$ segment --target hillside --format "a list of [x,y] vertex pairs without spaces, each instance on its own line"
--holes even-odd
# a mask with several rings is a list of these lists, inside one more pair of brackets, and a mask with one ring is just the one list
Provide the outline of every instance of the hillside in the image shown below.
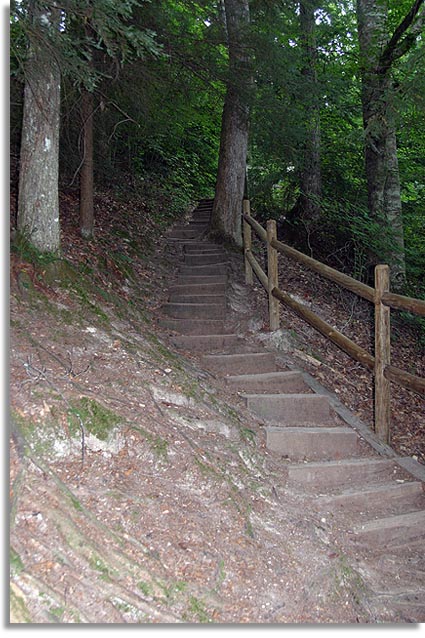
[[[71,193],[63,197],[63,261],[50,262],[21,248],[11,252],[10,312],[11,497],[11,616],[14,623],[346,623],[413,622],[372,590],[373,579],[345,548],[336,529],[313,510],[303,496],[284,493],[285,471],[279,458],[267,451],[262,425],[217,378],[201,367],[198,357],[174,350],[157,321],[175,272],[175,258],[144,202],[121,200],[104,191],[98,198],[96,239],[87,244],[77,234],[77,202]],[[285,328],[277,347],[339,396],[360,417],[370,424],[370,379],[349,363],[283,310]],[[400,453],[425,461],[423,401],[395,392],[394,442]],[[253,297],[243,284],[241,256],[233,255],[233,275],[237,284],[239,311],[250,318],[252,342],[263,339],[265,300]],[[323,311],[336,317],[329,290],[302,278],[297,283],[299,296],[310,294],[312,285],[325,304]],[[405,361],[420,359],[413,332],[395,342]],[[353,308],[349,328],[366,340],[365,318]]]

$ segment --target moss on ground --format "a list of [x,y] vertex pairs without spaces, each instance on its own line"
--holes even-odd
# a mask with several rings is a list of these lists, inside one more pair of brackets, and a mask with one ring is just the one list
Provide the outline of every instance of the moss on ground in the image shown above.
[[10,547],[9,556],[9,558],[10,570],[12,574],[18,574],[24,569],[24,565],[19,555],[13,548],[14,547]]
[[74,401],[72,408],[69,413],[69,421],[70,431],[73,436],[80,431],[80,418],[84,425],[85,431],[95,436],[102,441],[107,441],[112,430],[124,421],[121,416],[106,408],[93,399],[83,397],[78,401]]
[[163,461],[167,461],[168,457],[168,441],[158,435],[154,435],[142,427],[137,425],[132,424],[130,427],[134,430],[141,434],[148,443],[158,459]]
[[10,622],[14,624],[17,623],[32,623],[32,618],[30,613],[25,603],[23,596],[19,595],[19,591],[17,587],[11,582],[10,593],[10,599],[9,603],[10,607]]

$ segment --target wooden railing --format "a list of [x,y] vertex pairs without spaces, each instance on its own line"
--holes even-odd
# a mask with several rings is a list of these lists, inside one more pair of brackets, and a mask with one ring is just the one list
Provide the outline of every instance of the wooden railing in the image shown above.
[[[276,221],[268,220],[266,230],[250,215],[250,201],[245,199],[243,203],[243,231],[246,284],[253,284],[253,272],[268,293],[269,320],[270,330],[274,331],[280,328],[280,303],[289,307],[302,318],[345,352],[373,373],[375,386],[374,399],[374,428],[378,437],[386,443],[390,443],[390,382],[393,382],[421,395],[425,395],[425,379],[402,370],[391,365],[390,348],[390,308],[398,309],[425,316],[425,301],[392,293],[389,289],[389,267],[385,265],[375,266],[375,288],[371,287],[316,260],[277,240]],[[337,330],[305,306],[280,289],[278,278],[278,252],[285,255],[333,282],[374,304],[375,308],[375,349],[374,356]],[[267,274],[262,268],[252,252],[252,229],[267,246]]]

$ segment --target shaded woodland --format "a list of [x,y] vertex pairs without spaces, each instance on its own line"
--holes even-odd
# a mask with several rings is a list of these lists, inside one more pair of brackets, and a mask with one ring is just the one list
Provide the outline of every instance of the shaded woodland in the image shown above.
[[69,1],[59,8],[52,2],[18,2],[11,5],[11,118],[12,190],[20,192],[11,221],[21,238],[43,252],[60,251],[60,214],[57,190],[80,190],[80,231],[86,239],[95,234],[93,194],[105,185],[123,193],[138,193],[153,203],[166,200],[165,225],[201,197],[216,196],[212,230],[240,244],[240,215],[242,194],[246,188],[258,219],[276,218],[281,237],[314,256],[366,282],[375,263],[390,263],[393,286],[411,296],[423,297],[424,241],[424,144],[423,2],[352,1],[328,2],[207,1],[113,2],[97,0],[90,2]]

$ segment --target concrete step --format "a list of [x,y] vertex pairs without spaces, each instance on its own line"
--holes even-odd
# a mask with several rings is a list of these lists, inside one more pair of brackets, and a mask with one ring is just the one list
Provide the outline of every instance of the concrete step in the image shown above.
[[215,350],[223,350],[227,348],[231,348],[237,346],[241,338],[236,334],[220,334],[216,335],[181,335],[172,337],[171,342],[175,347],[198,352],[209,352]]
[[170,317],[178,319],[223,319],[224,310],[223,305],[218,304],[198,303],[178,303],[170,302],[162,305],[162,312]]
[[[177,236],[172,236],[171,233],[173,231],[169,230],[164,236],[166,242],[170,245],[174,247],[181,247],[185,245],[189,238],[185,237]],[[197,239],[199,237],[197,237],[193,239]]]
[[199,227],[204,225],[206,229],[207,225],[208,224],[200,224],[195,222],[190,222],[186,224],[175,224],[172,228],[172,230],[194,230],[199,231]]
[[181,265],[179,269],[179,274],[182,276],[193,276],[212,275],[227,274],[228,270],[228,262],[221,262],[216,264],[208,265],[196,265],[198,266]]
[[425,509],[421,511],[385,517],[361,523],[353,527],[352,531],[354,535],[352,539],[354,543],[365,546],[369,549],[385,552],[396,547],[405,546],[422,539],[425,545]]
[[188,304],[202,304],[219,305],[223,307],[223,312],[226,305],[226,297],[223,295],[200,294],[194,295],[184,294],[173,292],[169,297],[169,301],[173,303]]
[[393,459],[367,458],[345,459],[341,461],[317,462],[288,466],[288,481],[293,484],[317,493],[327,493],[344,490],[349,487],[358,486],[366,484],[370,486],[382,484],[392,480],[402,479],[405,475],[398,464]]
[[178,225],[180,226],[175,226],[168,231],[166,235],[168,238],[177,239],[194,239],[199,238],[203,234],[207,227],[206,225],[198,225],[194,226],[186,225]]
[[165,318],[161,318],[158,322],[160,326],[168,330],[171,330],[183,335],[219,335],[233,332],[232,328],[226,328],[224,320],[204,319],[187,319]]
[[249,353],[245,354],[231,354],[205,355],[202,359],[203,364],[209,369],[223,375],[245,374],[250,374],[255,371],[264,372],[276,371],[275,356],[271,353]]
[[168,236],[167,234],[167,239],[171,241],[177,241],[184,240],[190,238],[196,238],[202,236],[203,230],[198,229],[194,229],[180,230],[170,230]]
[[309,460],[333,460],[355,456],[359,453],[358,436],[350,427],[335,427],[331,428],[319,427],[287,427],[267,426],[266,431],[266,445],[269,450],[280,454],[294,461]]
[[410,512],[424,508],[425,500],[422,485],[419,481],[409,481],[402,483],[391,483],[370,487],[365,480],[363,489],[348,489],[339,494],[319,497],[315,502],[320,512],[327,513],[347,512],[356,514],[356,516],[371,515],[375,518],[380,515],[392,515]]
[[263,418],[269,421],[280,425],[297,426],[306,426],[311,425],[316,426],[332,424],[332,415],[328,398],[324,395],[299,393],[291,394],[252,394],[242,395],[246,402],[248,409]]
[[201,241],[193,240],[190,244],[186,243],[183,246],[183,252],[185,256],[198,254],[203,255],[209,254],[214,255],[220,254],[225,255],[226,251],[222,246],[207,244],[206,241],[202,240]]
[[208,223],[202,220],[191,219],[186,226],[187,227],[196,229],[202,226],[206,228],[208,227]]
[[283,393],[300,393],[305,392],[308,388],[303,379],[301,373],[294,371],[280,371],[274,372],[254,374],[238,375],[230,376],[225,379],[228,386],[236,390],[255,393],[267,392],[268,393],[278,392]]
[[197,222],[204,223],[208,224],[210,222],[211,218],[211,213],[208,211],[200,211],[196,212],[192,215],[191,222],[195,223]]
[[216,283],[208,284],[193,284],[183,285],[179,284],[172,287],[169,289],[170,296],[181,295],[224,295],[226,291],[226,283]]
[[201,207],[209,207],[212,209],[214,201],[214,198],[204,198],[200,200],[195,210]]
[[215,264],[225,263],[225,254],[222,252],[212,253],[207,252],[199,254],[189,253],[185,254],[184,259],[184,264],[191,266],[201,266]]
[[175,283],[175,285],[179,286],[184,285],[191,285],[195,284],[198,285],[221,284],[226,284],[228,280],[227,278],[227,274],[223,273],[218,275],[179,275]]
[[204,241],[194,241],[196,240],[184,244],[183,249],[185,253],[190,253],[195,252],[193,253],[206,252],[223,252],[222,246]]
[[[190,255],[196,254],[207,255],[216,255],[218,254],[225,255],[225,252],[220,248],[202,248],[198,246],[189,247],[184,243],[183,252],[185,256]],[[226,261],[225,257],[222,261]]]

